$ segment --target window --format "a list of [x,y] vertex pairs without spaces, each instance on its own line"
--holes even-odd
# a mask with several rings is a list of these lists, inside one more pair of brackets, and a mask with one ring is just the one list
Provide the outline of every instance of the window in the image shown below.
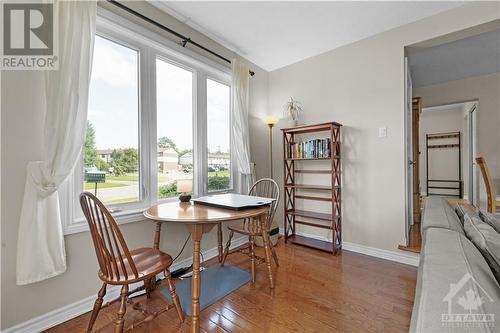
[[96,193],[97,197],[105,204],[112,204],[133,202],[139,200],[140,176],[139,149],[138,62],[139,56],[137,51],[97,35],[95,40],[93,64],[89,95],[89,103],[86,140],[84,150],[84,189]]
[[158,195],[160,199],[177,196],[177,179],[193,179],[193,73],[187,70],[160,59],[156,59],[156,99],[157,103],[156,112],[157,135]]
[[230,96],[230,91],[229,86],[211,79],[207,79],[207,139],[208,191],[218,191],[232,189],[231,178],[230,130],[230,114],[229,110]]
[[199,196],[215,191],[232,190],[230,128],[230,78],[229,69],[212,62],[158,35],[100,8],[98,14],[92,73],[90,86],[87,136],[80,165],[75,168],[74,176],[61,188],[62,213],[66,222],[65,234],[89,230],[78,203],[78,195],[85,190],[94,192],[113,213],[119,223],[124,223],[142,220],[142,210],[162,200],[177,200],[177,181],[181,179],[193,179],[193,196]]

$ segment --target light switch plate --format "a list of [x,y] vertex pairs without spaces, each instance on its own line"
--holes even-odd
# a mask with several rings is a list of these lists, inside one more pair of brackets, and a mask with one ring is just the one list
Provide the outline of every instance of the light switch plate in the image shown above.
[[380,127],[379,130],[379,137],[382,138],[388,137],[387,136],[387,127]]

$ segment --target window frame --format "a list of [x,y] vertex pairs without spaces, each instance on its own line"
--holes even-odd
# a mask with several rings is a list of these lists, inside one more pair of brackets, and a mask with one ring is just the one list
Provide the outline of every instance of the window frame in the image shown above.
[[[99,7],[96,22],[96,34],[118,44],[138,51],[138,81],[139,167],[139,200],[131,203],[109,205],[112,214],[120,225],[144,220],[143,211],[153,204],[177,200],[176,198],[159,199],[157,185],[157,125],[156,80],[156,58],[192,72],[193,78],[193,196],[200,196],[208,194],[208,157],[206,144],[207,140],[207,97],[206,80],[210,79],[226,85],[231,89],[231,72],[229,68],[181,46],[166,38],[107,10]],[[83,170],[83,156],[76,165],[73,172],[59,189],[61,204],[61,214],[63,218],[63,230],[65,235],[88,231],[88,226],[79,207],[78,197],[82,190],[83,174],[78,170]],[[210,191],[210,194],[233,191],[236,179],[235,174],[232,136],[230,133],[231,189],[222,191]],[[233,118],[230,113],[230,123]]]
[[[235,170],[235,165],[233,149],[233,137],[231,134],[231,125],[233,121],[233,116],[229,109],[229,136],[230,158],[230,184],[229,189],[208,191],[208,165],[205,171],[207,178],[207,184],[206,188],[207,190],[206,194],[216,194],[233,192],[235,188],[235,184],[237,173]],[[230,95],[231,95],[231,82],[227,82],[218,77],[211,75],[205,76],[205,81],[210,80],[228,86]],[[229,96],[229,108],[231,108],[231,96]],[[208,134],[208,120],[206,120],[206,124],[207,134]],[[205,155],[208,163],[208,150]],[[208,115],[208,109],[206,105],[206,112]],[[206,94],[208,94],[208,89],[205,89]],[[208,136],[206,138],[206,142],[208,142]],[[207,100],[208,96],[206,96]]]
[[[194,154],[197,146],[197,131],[195,130],[197,122],[197,104],[196,106],[197,98],[197,73],[195,69],[183,63],[170,58],[163,52],[156,52],[154,55],[154,112],[151,131],[152,135],[151,140],[151,154],[152,160],[151,162],[154,167],[156,172],[152,172],[152,183],[157,189],[158,183],[157,175],[158,175],[157,157],[158,151],[157,138],[157,112],[156,93],[157,89],[156,84],[157,83],[156,76],[156,64],[157,60],[163,61],[169,64],[191,72],[193,80],[192,81],[192,125],[193,133],[192,131],[193,157],[193,194],[195,195],[200,192],[196,185],[198,185],[195,179],[195,170],[197,170],[197,161]],[[153,202],[159,203],[177,200],[177,197],[163,198],[158,198],[158,190],[152,191],[153,195]]]

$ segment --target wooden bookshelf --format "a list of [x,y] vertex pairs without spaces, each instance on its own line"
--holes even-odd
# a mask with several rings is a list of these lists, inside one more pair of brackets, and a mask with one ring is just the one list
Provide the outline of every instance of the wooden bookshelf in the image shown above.
[[[340,130],[342,125],[336,122],[329,122],[320,124],[281,129],[283,133],[284,193],[284,221],[285,241],[337,254],[342,245],[341,228],[341,161]],[[332,236],[332,242],[324,241],[296,234],[296,228],[297,224],[323,229],[331,230]],[[331,213],[326,213],[297,209],[297,200],[319,201],[331,205]],[[327,185],[302,184],[297,182],[296,174],[315,174],[321,177],[322,183]],[[321,134],[321,138],[306,140],[306,155],[303,150],[297,150],[299,136],[306,134],[310,137],[314,133]],[[329,161],[329,169],[315,169],[313,161]],[[319,193],[317,194],[303,193],[304,191]],[[303,221],[304,217],[313,221]],[[330,140],[326,145],[325,137]],[[322,182],[327,177],[328,181]],[[320,149],[320,152],[313,150]]]

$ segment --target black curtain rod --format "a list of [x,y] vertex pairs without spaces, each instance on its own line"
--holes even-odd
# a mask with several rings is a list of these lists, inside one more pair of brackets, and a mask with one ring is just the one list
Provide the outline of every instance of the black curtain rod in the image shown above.
[[[187,43],[189,43],[205,51],[206,52],[211,54],[228,63],[232,62],[228,59],[213,51],[194,41],[190,38],[179,33],[148,17],[126,6],[115,0],[105,0],[110,3],[145,21],[181,39],[180,46],[185,47]],[[249,74],[253,77],[255,73],[253,71],[249,70]]]

